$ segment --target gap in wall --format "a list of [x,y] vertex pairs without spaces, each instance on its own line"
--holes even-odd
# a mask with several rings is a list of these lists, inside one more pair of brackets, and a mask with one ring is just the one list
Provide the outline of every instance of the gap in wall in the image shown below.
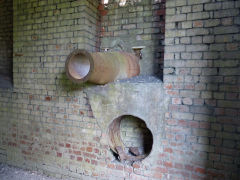
[[11,88],[12,86],[12,82],[13,74],[12,76],[13,70],[13,20],[13,1],[11,0],[7,0],[9,1],[0,1],[0,51],[0,88]]

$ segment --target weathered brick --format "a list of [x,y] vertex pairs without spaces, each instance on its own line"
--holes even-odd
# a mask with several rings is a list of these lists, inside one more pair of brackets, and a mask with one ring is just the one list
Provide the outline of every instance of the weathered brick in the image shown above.
[[186,33],[188,37],[189,36],[204,35],[205,35],[209,34],[209,30],[205,28],[195,28],[193,29],[188,29]]
[[192,44],[201,44],[202,42],[202,37],[200,36],[195,36],[197,37],[192,37]]
[[225,44],[211,44],[209,47],[209,49],[211,52],[218,51],[223,51],[225,48]]
[[172,47],[174,46],[166,46],[165,49],[166,52],[180,52],[185,51],[185,46],[181,45],[176,46]]
[[191,12],[191,6],[183,6],[181,10],[183,14],[184,13],[188,13]]
[[191,13],[187,14],[187,20],[194,20],[205,19],[209,18],[209,13],[207,12],[197,12],[195,13]]
[[220,23],[220,19],[207,19],[209,20],[205,20],[204,23],[204,27],[214,27],[219,25]]
[[218,104],[219,107],[230,108],[240,108],[240,102],[235,101],[231,101],[220,100],[219,99]]
[[190,113],[182,113],[176,112],[172,114],[173,116],[173,118],[178,119],[189,120],[193,120],[193,115]]
[[228,26],[224,27],[215,27],[214,29],[214,33],[217,34],[224,34],[235,33],[239,32],[239,28],[235,26]]
[[220,68],[219,73],[221,75],[240,75],[240,67],[236,68]]
[[200,92],[198,91],[185,90],[181,90],[183,91],[180,91],[181,98],[182,97],[197,98],[200,96]]
[[178,0],[180,1],[176,1],[176,6],[185,6],[187,4],[187,0]]
[[189,0],[188,3],[188,5],[199,4],[201,4],[211,2],[211,0]]
[[224,60],[220,60],[218,61],[214,61],[214,66],[217,67],[236,67],[239,63],[239,61],[235,60],[226,60],[228,61]]
[[166,20],[166,22],[176,22],[185,21],[186,19],[186,14],[180,14],[182,15],[177,15],[169,16]]
[[184,21],[186,22],[182,22],[182,28],[185,29],[192,28],[192,22],[190,21]]
[[208,36],[203,36],[203,43],[213,43],[214,41],[214,36],[210,35]]
[[204,51],[208,50],[208,46],[206,45],[187,45],[186,47],[186,51],[189,52],[200,51]]
[[228,9],[224,10],[214,11],[214,18],[221,18],[226,17],[237,16],[239,13],[239,9]]
[[222,5],[222,3],[220,2],[218,3],[210,3],[204,4],[204,9],[208,11],[211,10],[217,10],[221,9]]
[[223,2],[222,5],[222,9],[230,9],[234,8],[235,2],[233,1],[229,1],[227,2]]

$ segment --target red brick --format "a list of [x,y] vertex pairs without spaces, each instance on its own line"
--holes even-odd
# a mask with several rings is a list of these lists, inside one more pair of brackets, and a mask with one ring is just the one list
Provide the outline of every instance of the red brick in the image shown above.
[[85,162],[90,164],[91,162],[91,160],[87,158],[85,158]]
[[172,98],[172,104],[181,104],[181,98]]
[[172,148],[164,148],[164,152],[172,153],[173,152]]
[[57,153],[57,157],[62,157],[62,153],[58,152]]
[[123,166],[121,165],[117,165],[116,164],[115,169],[119,170],[123,170]]
[[199,122],[199,127],[205,129],[210,129],[210,123],[206,122]]
[[193,26],[194,27],[203,27],[203,21],[194,21]]
[[81,155],[81,151],[74,151],[72,152],[76,155]]
[[180,93],[176,90],[167,90],[167,92],[165,92],[169,95],[176,96]]
[[77,159],[77,161],[82,161],[84,159],[82,157],[78,156]]
[[66,143],[65,146],[66,148],[70,148],[72,146],[68,143]]
[[199,168],[195,168],[195,171],[198,173],[202,174],[206,174],[206,170],[204,168],[198,167]]
[[193,166],[191,165],[185,165],[185,169],[189,171],[193,171]]
[[186,126],[187,127],[189,122],[185,120],[179,120],[178,123],[179,126]]
[[98,10],[102,11],[100,10],[104,10],[104,4],[99,4],[98,9]]
[[154,170],[159,172],[162,173],[167,173],[168,171],[168,169],[164,167],[156,167],[158,168],[154,168]]
[[189,121],[188,124],[189,127],[198,128],[199,126],[199,122],[193,121]]
[[155,173],[154,171],[153,178],[159,179],[162,179],[163,174],[160,172],[156,171]]
[[46,96],[45,99],[45,101],[51,101],[51,97],[50,96]]
[[185,140],[185,136],[183,135],[177,134],[175,137],[176,141],[184,141]]
[[183,164],[177,163],[175,163],[174,166],[174,168],[179,169],[183,169]]
[[128,166],[130,167],[126,166],[124,167],[124,171],[128,173],[132,173],[133,171],[133,167]]
[[88,147],[86,148],[87,152],[92,152],[92,147]]
[[177,123],[178,121],[173,119],[170,119],[166,120],[166,123],[169,125],[177,125]]
[[108,13],[108,11],[106,10],[101,10],[100,13],[101,16],[106,16]]
[[140,165],[138,163],[134,163],[133,166],[133,168],[140,168]]
[[173,87],[173,85],[171,84],[167,84],[163,86],[167,89],[172,89]]
[[165,9],[162,9],[155,11],[155,14],[158,15],[165,15]]
[[169,162],[165,161],[164,163],[164,167],[165,166],[168,168],[172,168],[173,166],[172,162]]
[[96,165],[98,164],[96,160],[91,160],[91,164]]
[[115,169],[115,164],[108,164],[107,167],[113,169]]

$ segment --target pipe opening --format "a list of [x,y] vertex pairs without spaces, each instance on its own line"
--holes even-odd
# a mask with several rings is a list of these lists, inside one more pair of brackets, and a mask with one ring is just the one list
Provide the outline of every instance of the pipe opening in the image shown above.
[[90,61],[88,57],[84,54],[79,54],[75,55],[75,56],[71,58],[69,65],[69,72],[72,77],[76,79],[82,79],[89,73],[90,69]]
[[88,80],[91,73],[94,65],[93,60],[91,54],[84,50],[74,50],[68,57],[66,63],[66,73],[70,80],[71,80],[76,83],[82,83],[87,81]]

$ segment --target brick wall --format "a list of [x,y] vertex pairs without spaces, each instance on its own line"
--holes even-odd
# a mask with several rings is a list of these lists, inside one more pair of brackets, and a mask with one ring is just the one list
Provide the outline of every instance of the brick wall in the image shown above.
[[172,97],[172,101],[169,107],[169,111],[166,115],[166,145],[165,154],[170,154],[163,157],[170,161],[168,165],[168,171],[171,175],[170,179],[174,178],[203,179],[239,179],[240,165],[239,167],[240,133],[239,129],[240,123],[240,80],[240,54],[239,47],[240,43],[239,34],[239,12],[240,2],[227,0],[216,1],[210,0],[169,0],[166,4],[166,23],[164,71],[164,79],[166,94]]
[[146,126],[145,122],[138,118],[129,116],[125,116],[122,120],[120,126],[121,138],[123,142],[126,147],[137,147],[141,153],[146,153],[146,154],[151,151],[152,143],[152,136],[151,132]]
[[108,48],[120,51],[124,50],[125,51],[132,52],[132,47],[137,46],[147,46],[142,50],[143,54],[143,58],[140,60],[141,74],[162,74],[163,64],[163,49],[165,17],[165,0],[157,1],[153,0],[149,0],[135,1],[135,3],[129,3],[132,1],[127,1],[126,6],[121,6],[114,0],[110,0],[108,4],[100,6],[101,22],[101,31],[100,35],[101,39],[101,48],[102,52],[105,48]]
[[13,59],[12,55],[13,49],[12,45],[13,37],[12,33],[13,25],[13,16],[12,5],[12,1],[3,0],[1,1],[0,2],[0,23],[1,21],[0,28],[0,87],[11,87],[12,75],[12,63]]
[[[159,147],[153,150],[158,154],[151,163],[147,160],[135,163],[131,166],[116,162],[108,147],[106,134],[102,133],[92,112],[84,87],[72,84],[65,76],[64,65],[67,56],[74,48],[85,48],[92,52],[100,47],[99,40],[95,37],[99,28],[97,6],[97,1],[83,0],[79,1],[57,0],[27,0],[23,1],[14,1],[14,86],[12,90],[0,89],[0,161],[24,168],[39,170],[47,174],[67,179],[70,177],[83,178],[90,176],[94,179],[200,179],[239,179],[239,161],[240,138],[239,119],[240,115],[239,76],[239,1],[191,0],[167,0],[164,69],[164,84],[167,96],[172,100],[166,113],[165,128],[166,137],[159,142]],[[102,48],[104,48],[104,37],[102,37]],[[118,10],[124,10],[124,6]]]

